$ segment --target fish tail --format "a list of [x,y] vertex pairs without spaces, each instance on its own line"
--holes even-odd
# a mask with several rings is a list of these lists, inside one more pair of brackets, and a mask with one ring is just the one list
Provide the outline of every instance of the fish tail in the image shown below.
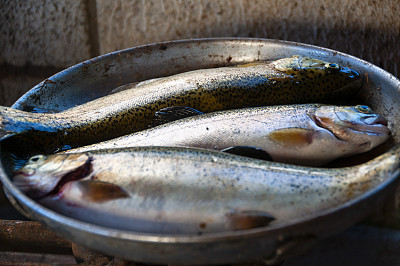
[[1,106],[0,109],[0,140],[2,140],[10,136],[14,135],[14,133],[10,126],[10,125],[14,124],[13,120],[9,115],[10,111],[8,110],[11,108]]
[[19,110],[8,107],[0,106],[0,141],[15,135],[27,132],[33,130],[52,132],[56,130],[47,123],[45,121],[47,120],[43,114],[32,113]]

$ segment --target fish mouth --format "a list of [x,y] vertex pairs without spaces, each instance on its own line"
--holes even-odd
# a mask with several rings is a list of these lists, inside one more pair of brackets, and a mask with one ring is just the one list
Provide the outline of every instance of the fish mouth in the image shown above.
[[18,170],[14,172],[13,177],[13,184],[20,190],[25,193],[29,191],[34,188],[35,184],[31,179],[32,175],[33,177],[35,173],[31,168],[29,172],[21,170]]
[[41,197],[37,198],[39,200],[48,196],[54,196],[60,194],[60,193],[63,189],[64,185],[68,184],[67,183],[75,181],[80,180],[86,177],[93,171],[93,167],[92,164],[93,158],[89,157],[87,161],[79,167],[72,171],[67,173],[61,177],[59,181],[53,189],[49,192]]
[[361,132],[366,134],[375,135],[390,135],[390,129],[386,126],[388,126],[388,122],[387,121],[383,116],[379,115],[375,115],[373,116],[369,116],[361,118],[360,121],[363,123],[358,123],[354,125],[353,124],[349,124],[349,128],[354,131]]
[[[349,134],[358,132],[364,134],[380,136],[383,135],[390,135],[390,131],[387,125],[387,120],[383,117],[379,115],[369,116],[362,118],[362,123],[353,124],[353,123],[346,121],[342,121],[335,111],[336,116],[343,125],[339,127],[340,126],[335,126],[335,123],[332,119],[320,118],[314,113],[310,113],[309,117],[314,121],[315,125],[330,132],[335,138],[341,141],[349,141]],[[367,143],[363,143],[362,145],[367,146]]]
[[377,115],[378,116],[368,117],[362,118],[362,120],[365,124],[372,125],[382,125],[386,127],[388,126],[388,122],[387,121],[383,116]]
[[53,188],[49,188],[50,190],[45,189],[42,187],[38,187],[38,183],[34,181],[36,179],[35,176],[36,175],[34,171],[30,172],[19,170],[15,172],[13,180],[14,185],[20,190],[26,194],[33,199],[38,200],[45,198],[45,197],[59,194],[65,184],[74,181],[79,180],[86,177],[93,171],[92,166],[92,158],[89,157],[85,163],[73,170],[67,173],[60,177],[58,181]]

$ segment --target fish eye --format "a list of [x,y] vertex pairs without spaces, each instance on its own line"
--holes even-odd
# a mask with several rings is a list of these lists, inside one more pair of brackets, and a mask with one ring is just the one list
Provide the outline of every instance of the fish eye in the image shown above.
[[371,110],[368,106],[364,105],[357,105],[356,108],[359,112],[367,114],[372,112],[371,111]]
[[336,73],[341,71],[341,67],[338,64],[334,63],[328,63],[326,67],[329,73]]
[[36,163],[44,160],[45,156],[43,155],[34,155],[36,156],[32,156],[29,160],[29,163]]

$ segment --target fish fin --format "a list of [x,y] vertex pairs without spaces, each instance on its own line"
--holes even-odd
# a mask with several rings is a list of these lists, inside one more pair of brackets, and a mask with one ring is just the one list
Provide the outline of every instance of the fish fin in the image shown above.
[[316,131],[302,128],[285,128],[283,129],[279,129],[272,132],[268,135],[269,139],[277,143],[287,147],[297,146],[305,146],[311,144],[315,135],[317,132]]
[[275,218],[269,214],[263,211],[248,210],[250,211],[234,211],[227,213],[226,217],[228,221],[228,225],[229,229],[234,230],[242,230],[266,226],[270,224]]
[[10,134],[0,128],[0,141],[2,141],[16,134]]
[[153,78],[155,79],[151,79],[143,81],[138,82],[134,82],[127,84],[122,85],[113,89],[110,93],[111,94],[117,93],[123,91],[135,88],[160,79],[162,78]]
[[335,121],[328,117],[324,117],[314,116],[313,117],[315,120],[318,126],[320,126],[324,128],[328,128],[328,129],[332,127],[333,124],[334,126]]
[[197,115],[204,114],[204,113],[195,109],[190,107],[180,106],[171,106],[173,107],[168,107],[161,109],[155,113],[155,117],[153,121],[152,122],[152,126],[156,126],[184,118],[185,118]]
[[42,114],[27,112],[19,110],[9,107],[0,106],[0,141],[1,141],[15,135],[22,133],[37,131],[51,132],[55,132],[58,130],[47,123],[49,121],[41,122],[44,120]]
[[22,103],[23,104],[20,104],[22,108],[21,110],[26,112],[37,113],[58,113],[62,111],[60,110],[52,109],[48,109],[44,108],[36,107],[35,106]]
[[233,146],[220,151],[227,153],[243,156],[252,158],[256,159],[260,159],[270,161],[272,161],[272,157],[264,150],[259,148],[248,146]]
[[10,112],[12,115],[13,111],[10,107],[5,107],[1,106],[0,109],[0,141],[1,141],[10,137],[16,134],[17,133],[19,133],[14,130],[14,125],[15,123],[10,115]]
[[84,198],[89,201],[99,203],[120,198],[125,198],[130,197],[128,193],[118,186],[114,184],[100,181],[86,180],[79,182],[79,186],[83,191]]

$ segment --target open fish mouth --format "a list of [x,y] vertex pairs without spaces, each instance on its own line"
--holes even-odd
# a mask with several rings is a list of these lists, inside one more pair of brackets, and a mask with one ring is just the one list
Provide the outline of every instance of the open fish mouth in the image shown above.
[[[332,133],[335,138],[341,141],[348,141],[354,139],[355,134],[363,135],[376,136],[386,136],[390,135],[390,130],[387,126],[388,124],[387,120],[383,117],[379,115],[374,115],[362,117],[358,121],[349,121],[340,117],[340,116],[337,112],[336,115],[337,120],[333,118],[325,117],[319,117],[314,113],[310,113],[309,116],[314,121],[315,125],[322,129],[327,130]],[[370,147],[373,143],[370,141],[365,141],[359,145],[365,147]]]
[[376,115],[372,116],[368,116],[360,118],[360,123],[353,124],[346,122],[345,123],[349,124],[349,128],[354,131],[372,135],[390,135],[390,131],[388,127],[388,123],[386,119],[383,116],[379,115]]
[[14,185],[18,187],[21,191],[26,193],[27,192],[34,188],[37,182],[32,181],[32,178],[35,172],[33,171],[34,170],[30,171],[19,170],[14,172],[14,176],[13,181]]
[[53,190],[46,194],[41,197],[42,198],[49,196],[56,195],[60,193],[65,185],[70,182],[80,180],[86,177],[93,171],[92,164],[92,158],[90,157],[89,156],[87,162],[83,164],[79,167],[72,171],[67,173],[63,176],[61,177],[59,181],[56,185]]
[[[87,161],[78,167],[66,173],[60,177],[57,183],[51,187],[50,180],[48,186],[44,187],[38,187],[38,182],[41,182],[43,177],[32,169],[27,170],[25,169],[15,171],[13,183],[22,191],[32,198],[39,200],[45,197],[52,195],[57,195],[68,182],[75,181],[82,179],[88,176],[92,171],[92,158],[88,157]],[[52,173],[47,173],[49,180],[52,178],[57,178],[56,172]]]
[[361,119],[365,124],[372,125],[379,125],[388,126],[388,124],[387,120],[383,117],[379,115],[377,116],[369,117],[365,117]]

